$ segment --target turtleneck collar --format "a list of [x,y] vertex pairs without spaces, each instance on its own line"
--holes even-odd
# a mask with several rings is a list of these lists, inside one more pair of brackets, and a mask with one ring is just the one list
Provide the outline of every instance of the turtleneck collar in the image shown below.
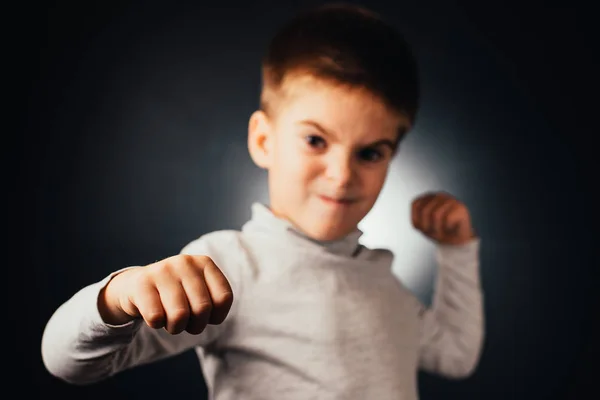
[[359,240],[363,233],[358,228],[354,231],[341,239],[332,241],[318,241],[309,237],[301,231],[289,221],[278,217],[273,214],[269,207],[261,203],[253,203],[251,209],[251,219],[243,225],[242,230],[246,232],[259,232],[276,235],[291,235],[305,243],[313,243],[323,248],[327,251],[334,254],[353,257],[357,251],[360,245]]

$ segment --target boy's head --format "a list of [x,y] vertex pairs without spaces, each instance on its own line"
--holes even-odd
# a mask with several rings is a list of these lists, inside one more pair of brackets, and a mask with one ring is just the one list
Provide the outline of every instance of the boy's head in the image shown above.
[[403,136],[412,128],[416,117],[419,95],[417,67],[410,49],[400,34],[371,12],[354,6],[330,5],[301,14],[282,27],[272,40],[263,60],[261,106],[250,118],[248,141],[250,153],[255,163],[268,171],[270,207],[275,214],[291,222],[311,238],[325,241],[339,239],[353,231],[374,205],[383,186],[389,165]]

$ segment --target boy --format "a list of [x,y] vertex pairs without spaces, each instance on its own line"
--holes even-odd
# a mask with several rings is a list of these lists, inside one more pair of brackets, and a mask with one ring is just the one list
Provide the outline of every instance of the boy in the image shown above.
[[325,6],[294,18],[272,40],[264,59],[261,107],[249,119],[248,148],[254,163],[268,171],[270,205],[253,204],[251,219],[238,231],[218,231],[204,235],[185,246],[179,254],[149,265],[121,269],[79,291],[56,311],[47,324],[42,341],[43,360],[50,373],[74,385],[97,382],[124,370],[194,349],[201,361],[211,399],[417,399],[417,368],[452,378],[469,376],[478,362],[483,340],[482,294],[478,274],[479,240],[474,233],[466,206],[447,193],[427,193],[412,202],[413,225],[438,244],[439,269],[436,296],[431,309],[427,309],[392,275],[392,255],[388,250],[364,248],[359,242],[358,224],[375,204],[400,141],[414,124],[418,101],[416,65],[403,38],[371,12],[352,6]]

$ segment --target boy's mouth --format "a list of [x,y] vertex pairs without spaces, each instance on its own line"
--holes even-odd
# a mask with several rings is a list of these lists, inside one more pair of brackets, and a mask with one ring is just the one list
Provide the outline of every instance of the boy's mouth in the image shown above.
[[329,204],[340,205],[349,205],[355,202],[357,201],[355,199],[343,198],[338,198],[330,197],[322,195],[317,196],[325,202]]

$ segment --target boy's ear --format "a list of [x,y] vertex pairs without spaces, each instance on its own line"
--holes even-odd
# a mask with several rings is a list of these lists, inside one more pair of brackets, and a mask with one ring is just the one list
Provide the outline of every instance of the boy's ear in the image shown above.
[[249,120],[248,131],[248,147],[252,159],[257,166],[264,169],[269,169],[271,163],[272,153],[272,147],[273,135],[271,122],[266,114],[260,110],[256,110],[251,116]]

